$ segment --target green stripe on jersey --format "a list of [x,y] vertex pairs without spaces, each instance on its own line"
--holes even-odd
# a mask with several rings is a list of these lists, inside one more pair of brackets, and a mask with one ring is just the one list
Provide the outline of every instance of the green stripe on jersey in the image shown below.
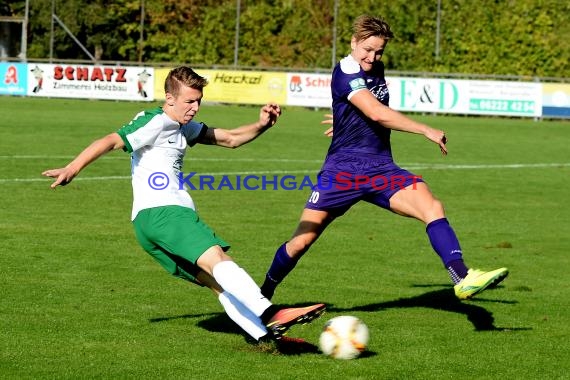
[[125,145],[124,150],[132,154],[133,150],[126,136],[145,126],[151,120],[156,116],[164,113],[162,107],[156,107],[156,108],[148,110],[143,111],[139,113],[127,124],[121,127],[117,132],[122,139]]

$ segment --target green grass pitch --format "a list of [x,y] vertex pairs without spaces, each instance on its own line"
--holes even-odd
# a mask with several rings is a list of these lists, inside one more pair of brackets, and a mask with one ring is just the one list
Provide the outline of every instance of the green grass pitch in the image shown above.
[[[131,195],[129,155],[114,151],[87,168],[67,187],[50,190],[50,180],[39,176],[43,170],[65,165],[91,141],[119,128],[138,112],[155,104],[102,101],[0,97],[0,378],[7,379],[417,379],[569,379],[570,299],[568,267],[570,248],[570,122],[520,119],[410,115],[448,133],[450,156],[442,157],[437,147],[420,136],[393,132],[394,159],[402,166],[422,176],[445,205],[447,214],[459,237],[467,264],[485,270],[506,265],[512,272],[502,285],[466,302],[456,301],[446,272],[431,249],[421,223],[360,203],[332,224],[276,292],[275,303],[297,306],[320,301],[328,304],[328,312],[313,324],[292,327],[289,335],[303,337],[316,346],[324,321],[336,315],[356,315],[368,325],[371,337],[367,353],[355,361],[336,361],[313,351],[266,354],[249,346],[209,291],[169,276],[137,245],[130,221]],[[201,217],[232,245],[231,255],[260,283],[277,247],[292,235],[309,190],[193,190],[192,194]],[[249,145],[236,150],[200,145],[188,151],[183,171],[232,177],[243,174],[313,176],[317,173],[329,143],[320,122],[326,112],[287,107],[277,126]],[[259,108],[204,104],[197,118],[211,126],[232,127],[255,120]]]

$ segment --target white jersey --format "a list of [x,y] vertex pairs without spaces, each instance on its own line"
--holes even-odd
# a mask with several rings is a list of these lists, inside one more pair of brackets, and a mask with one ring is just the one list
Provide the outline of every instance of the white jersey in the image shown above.
[[179,177],[182,169],[184,155],[188,146],[193,146],[207,128],[204,124],[192,121],[186,124],[182,125],[168,117],[161,108],[157,108],[141,112],[128,124],[124,126],[117,131],[125,144],[124,150],[131,153],[131,168],[133,195],[133,205],[131,219],[134,220],[140,210],[161,206],[176,205],[195,209],[194,202]]

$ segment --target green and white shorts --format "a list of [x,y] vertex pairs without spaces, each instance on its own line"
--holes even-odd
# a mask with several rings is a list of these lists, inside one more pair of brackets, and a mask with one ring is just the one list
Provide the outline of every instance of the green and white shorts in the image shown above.
[[226,252],[230,247],[224,240],[216,236],[212,229],[202,222],[196,212],[190,208],[179,206],[163,206],[141,210],[133,221],[137,239],[146,252],[150,254],[160,265],[173,275],[200,285],[196,278],[199,268],[196,264],[199,257],[209,248],[218,245]]

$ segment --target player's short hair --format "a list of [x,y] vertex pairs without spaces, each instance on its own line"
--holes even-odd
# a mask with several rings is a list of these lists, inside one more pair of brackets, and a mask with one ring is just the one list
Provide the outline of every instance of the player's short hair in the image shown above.
[[389,40],[394,37],[394,35],[386,21],[379,17],[375,17],[367,15],[361,15],[354,20],[353,27],[353,36],[357,41],[361,41],[373,36],[381,37],[385,40]]
[[169,93],[176,97],[178,96],[181,86],[186,86],[198,90],[202,91],[203,89],[208,83],[207,79],[199,75],[189,67],[185,66],[181,66],[171,70],[167,76],[165,80],[165,93]]

